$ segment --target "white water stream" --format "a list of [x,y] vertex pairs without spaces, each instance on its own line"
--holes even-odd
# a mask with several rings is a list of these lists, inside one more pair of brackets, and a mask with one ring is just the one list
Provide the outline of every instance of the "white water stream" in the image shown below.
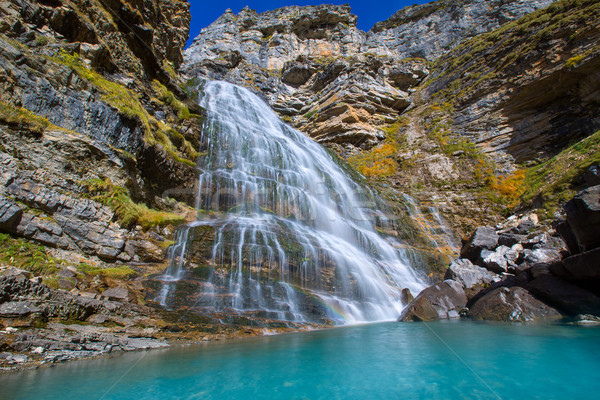
[[198,164],[201,171],[197,201],[199,220],[178,231],[177,242],[171,249],[171,262],[164,278],[165,282],[159,301],[167,306],[177,281],[185,277],[195,229],[200,225],[214,228],[214,241],[209,262],[209,271],[198,302],[208,311],[244,313],[262,311],[271,318],[293,321],[314,321],[317,314],[341,324],[396,319],[404,306],[400,300],[402,288],[409,288],[415,295],[426,286],[410,265],[407,256],[394,239],[380,235],[375,227],[385,224],[384,213],[377,209],[377,195],[353,180],[323,147],[287,125],[257,96],[248,90],[226,82],[207,82],[201,104],[207,110],[202,141],[206,150]]

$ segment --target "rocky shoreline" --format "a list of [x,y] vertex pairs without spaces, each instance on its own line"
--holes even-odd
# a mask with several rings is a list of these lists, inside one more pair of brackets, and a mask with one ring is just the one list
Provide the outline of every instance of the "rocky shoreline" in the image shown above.
[[492,227],[479,227],[463,245],[460,258],[453,261],[446,271],[443,281],[424,290],[407,306],[400,317],[399,321],[426,321],[464,317],[479,320],[522,322],[566,319],[584,324],[600,322],[600,298],[597,284],[600,277],[599,261],[600,250],[600,186],[593,186],[581,192],[564,205],[564,212],[549,225],[540,224],[536,214],[509,217],[505,223]]
[[[136,283],[141,288],[140,281],[109,287],[100,294],[78,290],[53,289],[42,283],[40,277],[32,277],[30,272],[11,267],[0,267],[0,346],[0,371],[16,371],[81,359],[89,359],[114,353],[164,348],[175,345],[207,342],[316,328],[317,325],[276,324],[267,328],[268,324],[262,324],[257,320],[253,327],[249,324],[221,323],[218,316],[201,316],[165,310],[149,301],[149,305],[139,304],[138,300],[142,295],[143,289],[135,290]],[[58,273],[73,279],[76,275],[82,283],[85,278],[66,268]]]

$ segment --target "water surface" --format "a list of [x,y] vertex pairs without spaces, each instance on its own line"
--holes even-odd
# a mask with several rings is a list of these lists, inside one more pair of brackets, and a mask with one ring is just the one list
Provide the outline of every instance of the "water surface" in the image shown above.
[[77,362],[15,374],[0,375],[0,398],[5,399],[327,399],[499,399],[597,399],[600,392],[600,329],[569,326],[539,326],[477,323],[460,321],[428,323],[386,323],[339,328],[323,331],[306,332],[146,352],[122,354],[109,358]]

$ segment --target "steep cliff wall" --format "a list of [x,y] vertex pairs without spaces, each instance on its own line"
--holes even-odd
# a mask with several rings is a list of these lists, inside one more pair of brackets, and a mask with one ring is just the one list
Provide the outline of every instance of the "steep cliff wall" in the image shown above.
[[[185,221],[186,206],[161,197],[165,190],[177,188],[170,196],[185,201],[192,201],[193,195],[188,189],[194,187],[197,174],[194,168],[199,146],[200,110],[181,87],[182,83],[175,72],[183,60],[183,47],[189,31],[189,4],[181,1],[31,1],[0,1],[0,159],[3,163],[0,178],[0,201],[2,208],[0,231],[27,238],[53,249],[62,257],[91,263],[138,262],[163,262],[165,249],[160,246],[173,232],[171,225]],[[159,239],[153,239],[148,229],[158,232],[165,229]]]
[[[259,15],[246,8],[237,16],[229,12],[203,31],[187,51],[183,70],[191,76],[197,74],[244,84],[261,94],[286,121],[337,152],[372,182],[384,182],[441,209],[460,234],[467,233],[474,223],[492,221],[518,203],[527,168],[556,154],[570,144],[598,130],[596,70],[597,36],[595,2],[564,1],[439,1],[401,10],[366,33],[355,29],[355,18],[348,7],[285,8]],[[304,21],[309,21],[315,36],[306,36]]]
[[464,39],[492,30],[507,21],[513,20],[551,3],[547,1],[470,1],[452,2],[440,1],[421,6],[410,7],[400,11],[387,21],[378,24],[368,33],[356,29],[356,18],[347,6],[288,7],[259,14],[246,7],[236,16],[230,10],[202,32],[186,52],[186,60],[183,69],[189,76],[203,75],[213,79],[225,79],[238,83],[242,82],[262,93],[269,103],[296,127],[323,144],[332,144],[347,155],[356,153],[357,149],[369,149],[385,139],[386,126],[394,122],[400,113],[411,104],[411,93],[429,72],[428,63],[457,45]]

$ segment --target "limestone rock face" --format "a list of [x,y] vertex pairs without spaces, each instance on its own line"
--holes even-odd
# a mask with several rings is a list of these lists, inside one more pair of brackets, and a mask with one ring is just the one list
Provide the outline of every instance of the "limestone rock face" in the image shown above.
[[509,21],[517,19],[540,8],[548,6],[553,0],[532,1],[524,0],[511,1],[493,0],[466,0],[460,1],[442,0],[426,4],[407,7],[397,12],[386,21],[376,23],[372,30],[368,34],[362,50],[378,53],[382,52],[395,54],[401,58],[420,57],[433,61],[465,39],[490,31]]
[[[508,24],[496,31],[465,42],[440,57],[430,77],[429,85],[422,95],[424,100],[448,101],[455,105],[453,130],[457,136],[470,139],[487,154],[492,154],[495,162],[506,167],[516,162],[521,163],[542,156],[554,155],[575,140],[593,134],[600,126],[600,121],[595,111],[600,103],[598,92],[599,51],[591,44],[597,42],[600,32],[597,20],[587,18],[597,12],[597,3],[587,2],[577,8],[565,3],[555,3],[547,9],[526,16],[520,25]],[[553,25],[551,20],[558,9],[565,24]],[[587,29],[580,35],[574,34],[584,24]]]
[[460,311],[467,305],[467,299],[461,284],[452,280],[447,280],[438,284],[425,289],[407,306],[400,316],[399,321],[429,321],[441,319],[458,318]]
[[[246,7],[236,16],[229,10],[212,24],[203,30],[186,52],[186,71],[197,68],[211,60],[223,59],[242,60],[266,69],[282,69],[285,63],[301,55],[316,58],[322,57],[326,58],[353,55],[358,53],[366,35],[356,28],[357,17],[350,12],[350,7],[346,5],[340,6],[323,5],[302,7],[290,6],[259,14]],[[235,60],[229,65],[234,66]]]
[[230,10],[202,31],[185,53],[184,70],[189,77],[204,76],[213,79],[226,79],[238,84],[242,83],[262,94],[270,105],[296,127],[323,144],[328,144],[346,154],[352,154],[359,149],[368,150],[387,138],[381,128],[396,121],[400,113],[411,104],[411,92],[429,73],[425,59],[433,60],[466,38],[495,28],[503,23],[550,4],[552,0],[532,1],[494,1],[492,6],[483,1],[436,2],[430,5],[410,7],[400,11],[389,20],[378,24],[368,34],[356,28],[356,17],[347,5],[339,6],[326,5],[301,7],[291,6],[259,14],[246,7],[236,16]]

